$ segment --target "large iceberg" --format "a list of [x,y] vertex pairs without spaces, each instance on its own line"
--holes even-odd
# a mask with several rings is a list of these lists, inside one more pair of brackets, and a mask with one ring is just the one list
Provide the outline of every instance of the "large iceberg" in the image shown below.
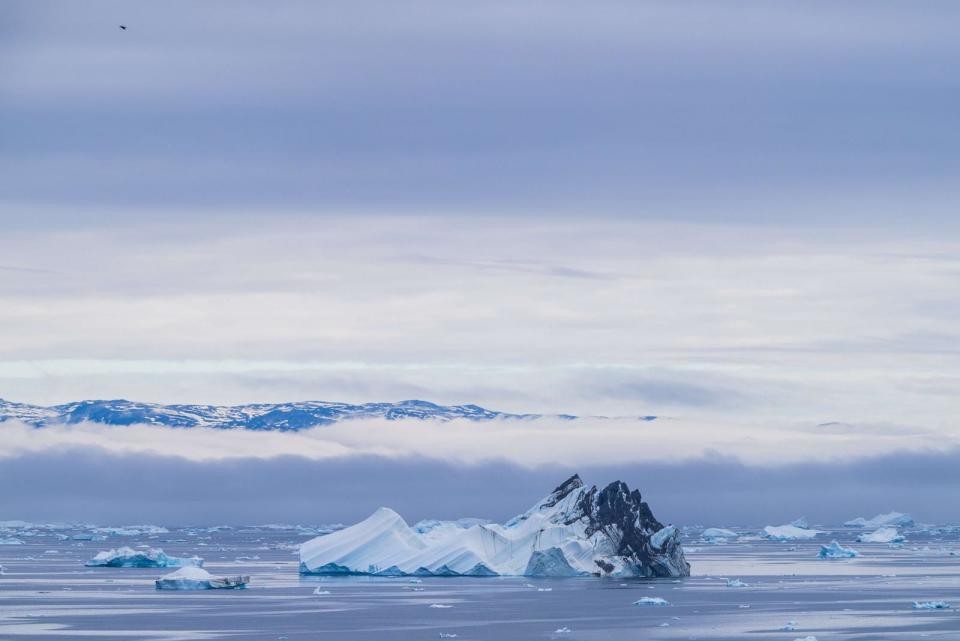
[[658,577],[688,576],[690,569],[683,553],[678,529],[659,523],[637,490],[631,491],[623,482],[613,482],[600,491],[596,486],[587,489],[576,474],[527,511],[502,525],[479,522],[409,526],[395,511],[383,507],[358,524],[302,544],[300,550],[300,570],[302,574],[331,575],[430,576],[573,576],[584,575]]
[[779,526],[766,526],[762,534],[763,537],[771,540],[780,541],[811,540],[823,532],[818,530],[799,527],[793,524],[788,524]]
[[157,590],[196,590],[219,589],[233,589],[244,588],[250,580],[249,576],[215,577],[205,570],[199,567],[187,566],[156,580],[155,585]]
[[873,532],[861,534],[857,538],[857,542],[876,543],[900,543],[905,541],[905,537],[901,535],[896,527],[884,527]]
[[859,517],[851,520],[844,523],[844,526],[857,528],[872,529],[883,527],[913,527],[915,523],[913,518],[908,514],[896,512],[891,512],[878,515],[870,519]]
[[100,552],[84,564],[89,567],[151,568],[184,567],[202,567],[203,559],[195,556],[189,558],[171,557],[165,554],[162,549],[147,548],[143,550],[136,550],[127,546]]

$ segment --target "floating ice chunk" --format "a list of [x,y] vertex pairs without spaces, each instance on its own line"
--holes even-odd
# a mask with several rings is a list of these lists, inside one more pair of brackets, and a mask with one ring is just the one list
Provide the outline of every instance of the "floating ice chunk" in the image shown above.
[[792,526],[803,529],[809,529],[809,523],[806,517],[801,516],[790,523]]
[[920,610],[928,610],[949,609],[953,606],[943,601],[936,601],[918,602],[914,601],[912,608]]
[[202,567],[203,559],[195,556],[190,558],[171,557],[165,554],[162,549],[147,548],[140,551],[125,546],[120,548],[100,552],[84,564],[89,567],[153,568],[182,567]]
[[863,534],[857,537],[857,542],[874,543],[900,543],[905,541],[905,537],[901,535],[896,527],[884,527],[872,532]]
[[739,579],[726,579],[726,587],[732,588],[736,588],[749,587],[749,584],[744,582]]
[[455,633],[448,633],[440,632],[439,635],[440,638],[457,638],[458,635]]
[[797,621],[793,620],[789,620],[785,625],[780,628],[781,631],[795,631],[797,628]]
[[156,590],[195,590],[218,589],[233,589],[244,588],[250,580],[249,576],[215,577],[201,567],[188,566],[155,580]]
[[559,628],[555,630],[554,634],[566,634],[572,632],[569,628],[564,626]]
[[552,592],[552,588],[547,587],[545,588],[540,587],[542,588],[537,588],[537,591],[540,592]]
[[806,637],[798,638],[793,641],[818,641],[816,636],[807,636]]
[[659,597],[642,597],[640,600],[634,601],[633,605],[654,606],[666,606],[670,605],[666,599]]
[[809,540],[824,532],[813,529],[801,528],[791,524],[777,526],[765,526],[762,536],[770,540],[782,541]]
[[439,604],[435,603],[428,606],[431,608],[438,609],[448,609],[453,607],[453,606],[445,604]]
[[701,537],[704,540],[710,543],[724,543],[730,540],[735,540],[738,538],[738,534],[732,530],[721,528],[707,528],[702,532]]
[[314,595],[327,595],[331,594],[329,590],[323,590],[319,587],[317,587],[313,592]]
[[844,526],[859,528],[870,529],[888,526],[903,527],[911,527],[915,525],[914,519],[908,514],[896,512],[891,512],[878,515],[870,519],[859,517],[851,520],[844,523]]
[[859,556],[858,552],[850,548],[844,548],[835,540],[828,545],[821,545],[818,557],[821,559],[834,559],[853,558]]
[[20,545],[24,544],[24,541],[16,538],[4,538],[0,537],[0,545]]

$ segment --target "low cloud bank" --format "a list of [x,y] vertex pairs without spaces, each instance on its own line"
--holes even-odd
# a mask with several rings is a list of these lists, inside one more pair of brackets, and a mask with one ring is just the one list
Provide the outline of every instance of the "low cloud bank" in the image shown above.
[[98,448],[114,454],[173,455],[193,461],[222,461],[233,459],[296,456],[321,461],[362,456],[374,456],[399,460],[420,457],[468,465],[499,461],[530,468],[554,465],[559,460],[582,466],[605,466],[694,459],[718,452],[751,464],[770,465],[822,460],[825,452],[839,459],[855,459],[903,450],[948,449],[960,446],[956,437],[935,431],[894,426],[834,424],[818,425],[675,419],[579,419],[574,421],[545,418],[536,420],[446,421],[414,420],[352,420],[291,433],[203,428],[175,428],[152,425],[113,426],[93,423],[36,428],[14,422],[0,423],[0,459],[67,448]]
[[576,470],[590,483],[604,483],[619,478],[640,489],[661,520],[686,524],[730,525],[735,524],[761,525],[806,515],[814,522],[833,522],[893,509],[911,511],[918,519],[935,522],[956,521],[955,499],[960,488],[960,451],[898,453],[856,461],[760,467],[717,456],[676,463],[658,462],[576,465],[573,459],[531,469],[502,461],[470,465],[417,457],[400,459],[369,455],[322,460],[286,455],[265,459],[247,458],[195,461],[172,455],[109,452],[100,448],[74,447],[11,456],[0,461],[0,519],[75,520],[103,523],[154,522],[168,524],[291,522],[303,523],[350,522],[361,519],[380,505],[393,506],[411,522],[427,517],[483,516],[500,520],[523,510]]

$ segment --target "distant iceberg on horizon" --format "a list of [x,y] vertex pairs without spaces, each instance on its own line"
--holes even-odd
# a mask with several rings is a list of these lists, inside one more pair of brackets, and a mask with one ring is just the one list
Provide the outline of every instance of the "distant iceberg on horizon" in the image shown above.
[[148,548],[139,551],[126,546],[99,552],[84,564],[88,567],[144,568],[203,567],[204,560],[196,556],[183,558],[168,556],[162,549]]
[[789,524],[778,526],[766,526],[761,534],[766,539],[778,541],[787,541],[810,540],[823,533],[822,531],[805,527],[800,527],[797,523],[807,526],[806,520],[801,518]]
[[500,525],[470,519],[457,522],[431,522],[411,527],[394,511],[383,506],[363,521],[339,531],[307,541],[300,548],[300,571],[304,575],[432,576],[532,576],[536,577],[599,576],[634,577],[688,577],[691,568],[685,560],[678,528],[658,522],[639,493],[617,480],[601,490],[596,487],[586,488],[578,475],[574,475],[526,512]]
[[855,518],[844,523],[845,527],[869,529],[874,529],[884,527],[914,527],[915,521],[909,514],[892,511],[885,514],[880,514],[870,519],[866,519],[862,517]]

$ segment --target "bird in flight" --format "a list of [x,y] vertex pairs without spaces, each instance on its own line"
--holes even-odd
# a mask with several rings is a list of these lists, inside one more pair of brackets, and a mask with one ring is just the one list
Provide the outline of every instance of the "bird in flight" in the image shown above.
[[123,30],[127,30],[127,26],[125,25],[119,25],[119,29]]

